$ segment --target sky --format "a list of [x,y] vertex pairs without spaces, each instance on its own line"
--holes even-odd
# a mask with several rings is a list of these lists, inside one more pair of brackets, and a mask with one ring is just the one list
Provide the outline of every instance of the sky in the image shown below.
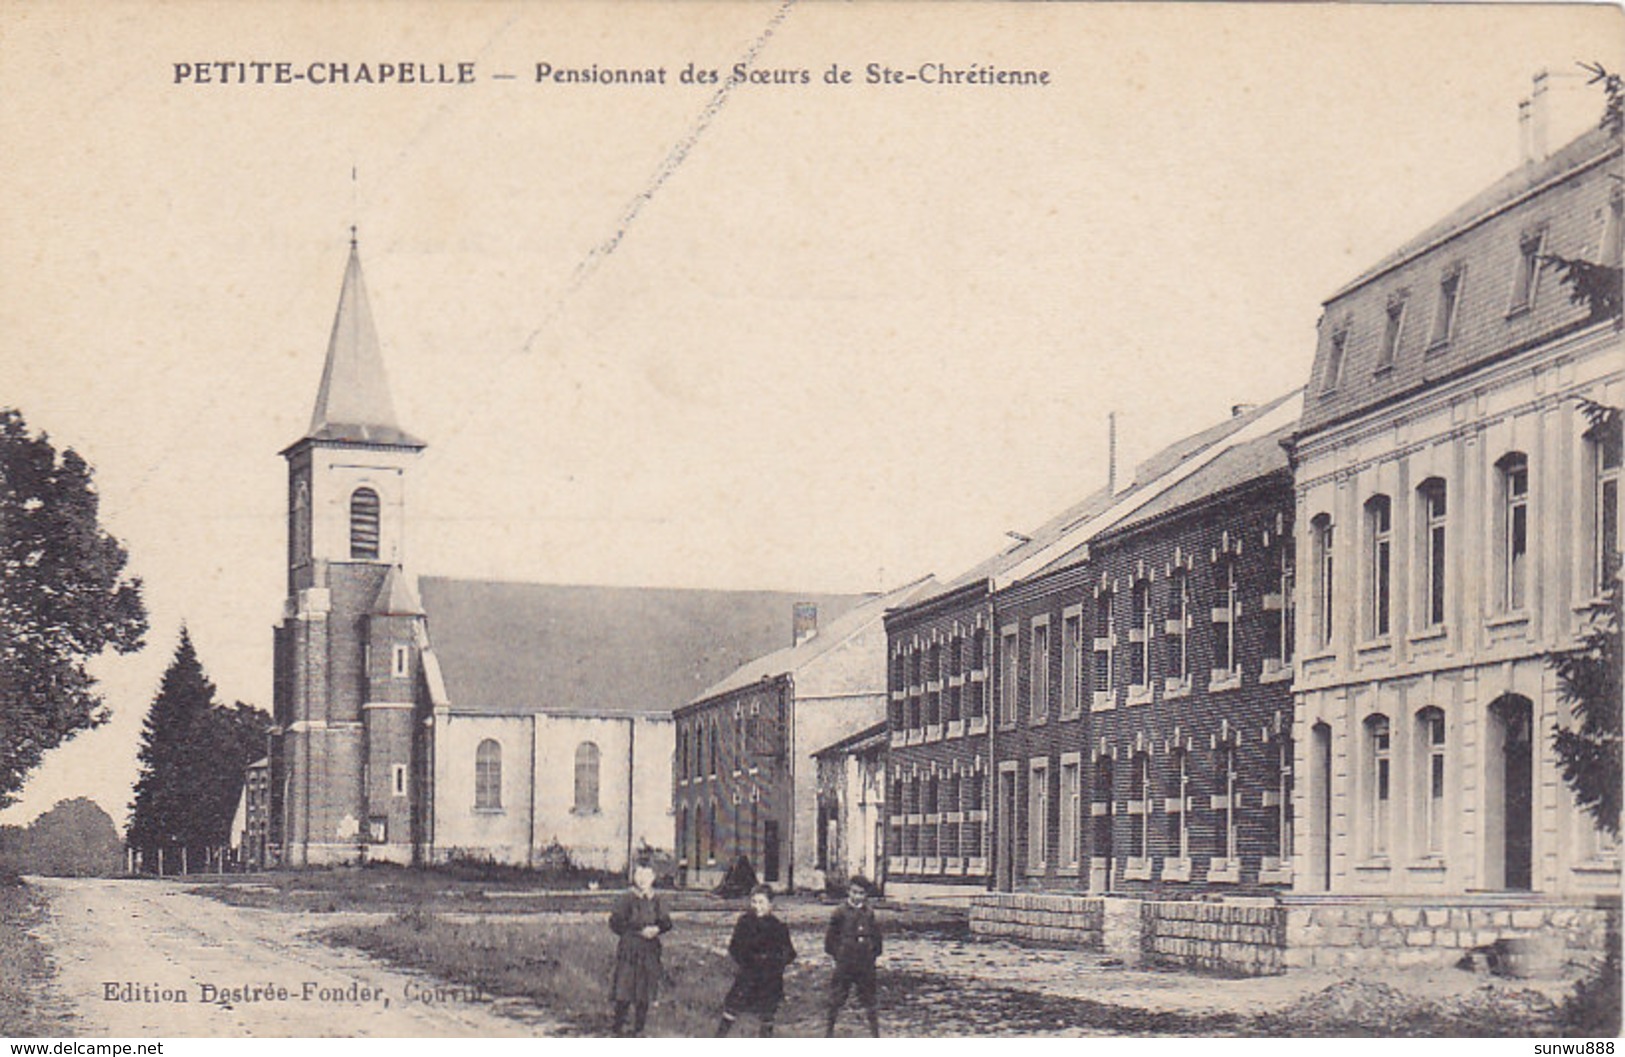
[[[22,823],[66,796],[90,795],[123,822],[142,719],[185,624],[222,698],[270,707],[271,633],[284,597],[285,466],[277,454],[307,428],[353,225],[401,424],[428,442],[409,484],[407,565],[416,573],[548,582],[872,592],[930,573],[950,577],[1106,481],[1107,413],[1116,411],[1121,472],[1169,441],[1306,382],[1321,301],[1410,236],[1522,161],[1516,109],[1537,69],[1550,69],[1554,148],[1601,113],[1575,62],[1620,55],[1625,21],[1609,6],[860,3],[56,4],[11,0],[0,22],[0,402],[93,463],[106,527],[127,544],[153,623],[141,653],[95,661],[113,720],[53,752],[0,822]],[[253,83],[198,83],[189,68],[215,62],[363,65],[473,63],[469,84]],[[1049,72],[1045,86],[866,83],[870,63],[917,75],[924,64]],[[539,65],[666,70],[666,85],[538,83]],[[806,71],[809,83],[682,84],[683,69],[729,71],[741,61],[759,72]]]

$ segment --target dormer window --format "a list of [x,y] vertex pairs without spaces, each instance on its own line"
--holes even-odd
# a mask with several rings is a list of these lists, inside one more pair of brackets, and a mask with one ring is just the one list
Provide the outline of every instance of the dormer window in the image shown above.
[[377,492],[367,486],[353,491],[350,502],[350,558],[361,560],[377,560],[380,552],[380,501]]
[[1333,392],[1337,387],[1341,378],[1349,329],[1345,325],[1336,330],[1332,335],[1321,383],[1322,392]]
[[1407,297],[1403,294],[1397,294],[1389,300],[1387,307],[1385,327],[1381,354],[1377,369],[1382,370],[1393,366],[1396,359],[1403,330],[1406,311]]
[[1533,305],[1537,294],[1545,235],[1545,228],[1524,234],[1519,241],[1519,254],[1509,314],[1529,310]]
[[1433,332],[1430,342],[1430,348],[1441,346],[1449,342],[1453,334],[1454,323],[1464,279],[1464,267],[1457,265],[1446,272],[1441,279]]

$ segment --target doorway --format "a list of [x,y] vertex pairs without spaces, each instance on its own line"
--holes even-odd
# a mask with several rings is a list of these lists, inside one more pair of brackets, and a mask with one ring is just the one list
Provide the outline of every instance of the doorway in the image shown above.
[[999,771],[999,795],[997,829],[998,852],[997,857],[997,884],[1000,891],[1013,891],[1015,886],[1017,841],[1016,835],[1017,801],[1017,791],[1016,772],[1012,769]]

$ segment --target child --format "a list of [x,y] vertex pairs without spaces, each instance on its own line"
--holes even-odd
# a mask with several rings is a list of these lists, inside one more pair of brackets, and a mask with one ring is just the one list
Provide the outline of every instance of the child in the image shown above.
[[611,990],[614,1009],[614,1033],[618,1036],[625,1034],[629,1006],[634,1016],[632,1034],[642,1035],[649,1006],[657,994],[662,970],[660,935],[674,927],[662,897],[653,892],[655,873],[650,865],[639,863],[633,871],[634,887],[620,896],[610,916],[609,926],[619,938]]
[[873,911],[866,903],[871,887],[865,878],[855,875],[849,882],[847,901],[833,913],[826,935],[825,950],[834,958],[835,966],[831,980],[826,1025],[826,1037],[832,1037],[838,1015],[854,985],[857,989],[859,1001],[866,1011],[871,1035],[880,1037],[876,999],[876,961],[882,950],[881,932]]
[[725,999],[718,1031],[718,1037],[728,1036],[740,1012],[758,1015],[761,1037],[772,1037],[776,1012],[783,999],[783,972],[796,956],[787,927],[773,915],[773,893],[769,886],[760,883],[751,890],[751,910],[738,918],[729,946],[729,953],[738,966],[734,982]]

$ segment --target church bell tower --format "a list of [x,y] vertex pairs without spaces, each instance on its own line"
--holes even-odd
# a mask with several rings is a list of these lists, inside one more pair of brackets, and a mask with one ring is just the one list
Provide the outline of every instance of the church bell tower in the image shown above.
[[287,594],[281,623],[275,630],[274,731],[272,751],[272,814],[284,864],[295,866],[374,859],[411,861],[417,843],[420,768],[414,758],[414,727],[424,620],[413,577],[404,570],[404,531],[409,471],[425,444],[399,427],[353,238],[309,429],[281,453],[288,466]]

